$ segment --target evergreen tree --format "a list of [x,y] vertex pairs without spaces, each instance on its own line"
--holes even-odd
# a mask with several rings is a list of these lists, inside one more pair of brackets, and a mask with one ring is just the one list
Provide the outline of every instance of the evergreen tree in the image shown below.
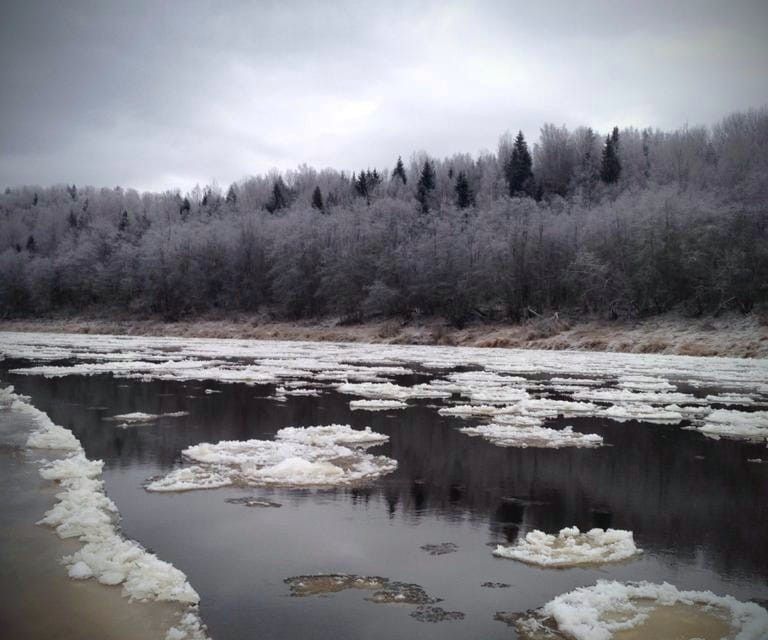
[[124,231],[128,228],[129,224],[129,219],[127,210],[124,210],[121,215],[120,221],[118,225],[119,231]]
[[353,184],[356,191],[361,197],[368,197],[369,189],[367,175],[365,170],[361,170],[356,180],[353,173]]
[[179,213],[182,219],[186,219],[190,212],[191,208],[191,204],[188,198],[189,197],[185,197],[182,202],[179,208]]
[[472,205],[474,197],[471,188],[464,172],[460,171],[457,177],[455,188],[457,206],[462,209],[464,209]]
[[617,182],[621,173],[621,166],[618,155],[619,132],[617,127],[614,127],[612,134],[606,137],[606,142],[603,150],[601,168],[601,179],[608,184],[612,184]]
[[225,200],[228,205],[235,206],[237,201],[237,193],[236,186],[233,182],[229,188],[225,198]]
[[403,185],[407,184],[407,179],[402,159],[401,157],[398,157],[397,163],[392,175],[392,180],[398,178],[402,181]]
[[33,235],[29,235],[26,244],[26,248],[27,252],[32,253],[36,252],[36,243]]
[[311,206],[316,209],[322,212],[324,211],[324,205],[321,191],[319,186],[316,186],[314,190],[312,195]]
[[522,194],[529,195],[533,195],[533,183],[532,158],[530,153],[522,131],[519,131],[514,143],[512,151],[506,166],[505,171],[509,189],[509,195],[514,197]]
[[428,158],[424,163],[417,186],[417,198],[421,205],[422,212],[426,214],[429,210],[429,197],[432,191],[434,191],[436,184],[436,178],[434,169]]
[[273,184],[272,196],[269,202],[267,203],[266,208],[271,214],[288,206],[287,188],[281,177],[278,177]]

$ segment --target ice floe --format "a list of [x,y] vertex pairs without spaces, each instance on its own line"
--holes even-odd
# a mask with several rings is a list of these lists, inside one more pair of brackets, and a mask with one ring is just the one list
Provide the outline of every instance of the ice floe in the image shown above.
[[178,469],[161,478],[150,480],[145,486],[148,491],[158,492],[216,488],[231,485],[258,486],[276,485],[283,486],[329,486],[354,484],[375,479],[394,470],[398,463],[385,456],[375,456],[364,451],[368,447],[386,442],[389,437],[367,429],[356,430],[347,425],[326,425],[302,428],[290,427],[279,430],[273,440],[222,441],[216,444],[203,443],[189,447],[182,452],[183,458],[196,464]]
[[399,400],[354,400],[349,402],[350,409],[355,410],[380,411],[398,409],[404,409],[408,407],[407,403]]
[[26,398],[14,393],[13,388],[0,389],[0,402],[5,410],[17,411],[32,415],[39,428],[30,435],[27,444],[30,448],[63,449],[70,451],[66,456],[44,463],[39,472],[44,479],[57,482],[61,490],[56,495],[56,503],[46,512],[38,523],[52,528],[60,538],[80,540],[82,547],[62,559],[70,578],[78,580],[93,579],[105,585],[122,585],[123,594],[132,600],[154,600],[176,602],[187,607],[179,623],[179,629],[186,634],[168,637],[202,640],[206,637],[205,628],[197,614],[198,595],[189,583],[183,572],[149,552],[136,542],[123,537],[118,526],[119,514],[115,505],[106,495],[101,477],[104,462],[97,460],[89,460],[85,455],[79,442],[70,431],[52,423],[47,416],[28,403]]
[[154,414],[142,412],[134,412],[106,417],[102,418],[105,420],[119,422],[121,427],[142,426],[151,424],[162,418],[175,418],[187,416],[190,412],[182,411],[159,414]]
[[513,546],[498,545],[493,555],[518,560],[526,563],[549,567],[565,567],[586,564],[595,564],[620,561],[633,557],[642,551],[635,546],[632,532],[624,530],[595,528],[583,533],[576,526],[562,529],[555,535],[536,530],[527,533],[523,539]]
[[467,427],[460,429],[461,432],[471,436],[481,436],[499,446],[525,448],[529,447],[548,448],[581,447],[585,448],[598,447],[603,444],[603,438],[596,434],[585,434],[573,431],[572,427],[567,426],[562,429],[554,429],[534,426],[530,427],[521,427],[503,424],[487,424],[474,427]]
[[618,422],[633,420],[645,422],[664,424],[676,424],[684,420],[684,416],[676,405],[670,405],[666,407],[656,407],[646,404],[627,404],[625,405],[613,405],[605,409],[602,413],[602,415]]
[[658,638],[654,626],[663,620],[666,637],[675,637],[675,625],[679,624],[680,637],[724,637],[736,640],[763,640],[768,635],[768,611],[753,602],[741,602],[730,596],[717,596],[713,592],[681,590],[668,583],[630,582],[626,583],[600,580],[594,586],[582,587],[556,597],[539,609],[525,614],[497,614],[497,618],[514,625],[523,638],[570,638],[574,640],[610,640],[617,632],[635,630],[639,637]]
[[[275,400],[283,402],[292,395],[314,396],[324,391],[322,385],[359,398],[350,408],[374,410],[374,401],[403,403],[412,399],[433,398],[446,415],[485,418],[499,424],[544,426],[543,422],[558,415],[673,424],[688,421],[705,435],[759,438],[757,430],[745,436],[723,426],[711,405],[726,404],[731,408],[768,405],[768,361],[617,353],[559,352],[506,349],[235,340],[16,333],[0,333],[0,357],[32,360],[35,366],[23,366],[13,370],[16,374],[57,376],[103,374],[145,380],[198,380],[218,383],[275,384]],[[411,386],[400,384],[398,377],[416,372],[432,377],[431,381]],[[456,395],[464,402],[456,407],[447,406]],[[701,394],[686,391],[698,388],[705,389]],[[545,396],[557,392],[557,401]],[[53,363],[68,360],[72,364]],[[486,407],[498,407],[498,413]]]
[[749,412],[721,409],[709,413],[704,420],[703,424],[691,427],[710,437],[722,437],[739,439],[758,440],[768,439],[768,411],[759,411]]

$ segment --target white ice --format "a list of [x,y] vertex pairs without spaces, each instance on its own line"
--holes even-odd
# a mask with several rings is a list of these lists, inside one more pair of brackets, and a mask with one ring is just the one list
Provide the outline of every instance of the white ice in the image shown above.
[[569,425],[560,430],[534,426],[519,426],[499,424],[488,424],[475,427],[466,427],[459,430],[464,433],[471,436],[481,436],[499,446],[525,448],[529,447],[548,448],[581,447],[597,447],[603,445],[603,438],[596,434],[585,434],[574,432]]
[[642,552],[635,545],[632,531],[595,528],[583,533],[576,527],[562,528],[557,535],[547,534],[539,530],[534,530],[526,534],[524,538],[512,546],[499,545],[493,553],[497,556],[547,567],[564,567],[585,564],[596,564],[626,560]]
[[388,436],[373,432],[367,427],[363,430],[356,430],[347,425],[325,425],[301,428],[290,427],[279,430],[273,440],[222,441],[218,443],[202,443],[189,447],[182,452],[183,458],[196,464],[175,470],[164,477],[150,481],[146,486],[147,490],[156,492],[214,488],[235,484],[254,486],[274,485],[285,486],[329,486],[346,485],[371,480],[393,471],[398,464],[392,459],[367,453],[364,449],[388,441]]
[[680,590],[668,583],[631,582],[627,583],[599,580],[594,586],[582,587],[556,597],[519,624],[523,629],[536,630],[542,628],[541,621],[548,618],[555,621],[560,632],[575,640],[610,640],[615,632],[636,628],[644,622],[655,607],[680,604],[698,607],[703,611],[720,614],[729,622],[736,640],[764,640],[768,635],[768,612],[757,604],[749,602],[741,602],[730,596],[718,596],[708,591],[692,591]]
[[408,407],[407,403],[397,400],[354,400],[349,402],[350,409],[355,410],[380,411],[396,409],[404,409]]
[[72,451],[65,456],[45,463],[39,471],[44,479],[57,482],[60,490],[56,495],[56,503],[44,515],[39,524],[50,526],[61,538],[78,540],[83,546],[63,558],[69,577],[76,580],[93,579],[105,585],[122,585],[124,595],[133,600],[158,600],[176,602],[189,607],[179,624],[193,630],[192,620],[197,619],[198,636],[189,635],[190,640],[205,640],[204,626],[200,623],[196,607],[200,598],[181,571],[147,551],[136,542],[123,538],[118,526],[119,514],[115,505],[106,495],[101,477],[104,462],[97,460],[89,460],[72,432],[52,423],[48,417],[28,403],[28,399],[14,393],[12,388],[0,389],[0,402],[4,410],[22,412],[33,416],[40,427],[29,436],[28,447],[66,449]]

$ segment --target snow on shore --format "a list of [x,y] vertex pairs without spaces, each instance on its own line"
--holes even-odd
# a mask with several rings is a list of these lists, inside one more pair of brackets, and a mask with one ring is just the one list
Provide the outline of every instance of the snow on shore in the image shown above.
[[595,528],[583,533],[576,527],[562,528],[556,536],[537,530],[530,531],[523,539],[513,546],[498,545],[494,552],[496,556],[518,560],[526,563],[549,567],[567,567],[585,564],[596,564],[626,560],[642,552],[635,545],[632,531]]
[[[709,591],[694,591],[680,590],[667,583],[632,582],[624,583],[613,581],[599,580],[595,585],[576,589],[555,598],[536,611],[514,617],[514,625],[524,638],[557,637],[564,636],[576,640],[610,640],[616,632],[635,629],[639,632],[647,622],[651,635],[638,635],[638,637],[657,637],[650,628],[654,618],[665,616],[672,618],[667,624],[667,634],[673,629],[677,618],[688,618],[697,629],[682,624],[679,637],[695,637],[697,630],[703,634],[718,626],[732,640],[762,640],[768,636],[768,611],[753,602],[741,602],[730,596],[718,596]],[[560,633],[556,636],[550,630],[553,621]]]
[[103,461],[87,459],[79,442],[69,430],[54,424],[47,415],[30,404],[27,398],[14,393],[13,387],[0,388],[0,409],[30,414],[39,427],[28,436],[27,447],[66,451],[65,456],[45,463],[39,471],[44,479],[57,482],[61,490],[56,496],[57,502],[38,523],[51,527],[61,539],[78,539],[84,546],[62,559],[70,579],[94,579],[105,585],[122,585],[123,594],[131,600],[153,600],[175,602],[187,607],[178,624],[167,632],[167,640],[203,640],[208,637],[197,612],[198,595],[181,571],[147,551],[137,542],[123,538],[118,525],[119,515],[116,505],[106,496],[101,478]]
[[290,427],[279,430],[273,440],[222,441],[216,444],[202,443],[183,450],[183,458],[196,464],[177,469],[161,478],[151,480],[146,486],[147,491],[164,492],[214,488],[232,485],[265,486],[269,485],[295,487],[348,485],[372,480],[395,470],[397,463],[392,459],[367,453],[364,449],[387,441],[389,437],[367,429],[356,430],[347,425],[328,425],[301,428]]

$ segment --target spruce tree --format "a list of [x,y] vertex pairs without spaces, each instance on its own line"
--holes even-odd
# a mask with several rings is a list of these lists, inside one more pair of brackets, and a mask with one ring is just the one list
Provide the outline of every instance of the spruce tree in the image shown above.
[[396,177],[402,181],[403,185],[407,184],[407,179],[402,159],[401,157],[398,157],[397,163],[392,175],[392,179],[393,181]]
[[287,189],[281,177],[278,177],[273,184],[272,196],[269,202],[267,203],[266,208],[271,214],[288,206],[288,201],[286,193]]
[[533,183],[532,158],[530,153],[522,131],[519,131],[516,137],[510,157],[505,168],[505,171],[509,189],[509,195],[513,197],[522,194],[533,195]]
[[324,205],[321,191],[319,186],[316,186],[314,190],[312,195],[311,206],[316,209],[322,212],[324,211]]
[[428,158],[424,163],[417,186],[417,198],[421,205],[422,212],[426,214],[429,210],[429,194],[435,189],[436,183],[436,178],[434,169]]
[[464,172],[460,171],[457,177],[455,188],[457,206],[462,209],[469,207],[473,202],[473,196],[470,185]]
[[353,184],[357,193],[362,197],[368,197],[369,191],[369,186],[367,174],[365,170],[361,170],[357,179],[355,180],[353,173]]
[[613,184],[617,182],[621,173],[621,166],[618,155],[619,132],[617,127],[614,127],[612,134],[606,137],[606,140],[602,155],[601,172],[601,177],[602,181],[608,184]]
[[182,219],[186,219],[190,212],[191,208],[191,204],[189,198],[185,197],[182,202],[179,208],[179,213]]
[[236,205],[237,199],[237,195],[236,186],[233,182],[229,188],[225,199],[226,203],[232,206]]

